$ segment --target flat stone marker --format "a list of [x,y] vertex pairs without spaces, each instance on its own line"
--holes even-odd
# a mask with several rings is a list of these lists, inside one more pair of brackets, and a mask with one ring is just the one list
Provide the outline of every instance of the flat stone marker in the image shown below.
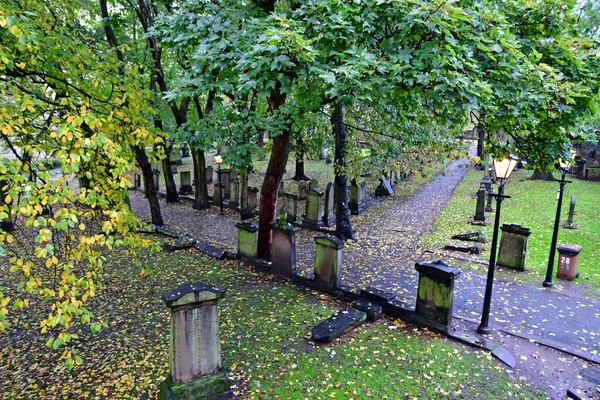
[[457,251],[462,252],[474,254],[480,254],[481,252],[481,245],[480,243],[476,243],[471,245],[467,244],[454,243],[450,244],[445,244],[444,249],[453,251]]
[[206,244],[206,246],[201,249],[197,248],[203,253],[216,258],[220,260],[224,258],[225,254],[226,253],[222,250],[211,245]]
[[373,287],[369,286],[360,290],[360,298],[373,303],[378,304],[382,306],[386,305],[388,302],[396,298],[394,294],[380,290]]
[[517,224],[503,224],[501,228],[502,233],[500,243],[496,265],[499,265],[521,271],[525,270],[527,256],[528,242],[528,238],[532,232],[531,229]]
[[415,264],[415,268],[419,273],[419,279],[416,308],[415,313],[412,318],[418,323],[422,324],[434,330],[447,333],[452,325],[452,309],[454,280],[461,275],[461,270],[450,267],[441,260],[433,263],[420,262]]
[[482,243],[486,243],[487,241],[487,235],[486,235],[480,230],[475,230],[477,231],[473,231],[457,234],[453,236],[452,235],[452,239],[459,240],[470,241]]
[[170,323],[171,328],[169,358],[169,378],[162,383],[159,396],[160,399],[198,399],[225,395],[230,389],[229,382],[222,370],[222,363],[219,330],[219,324],[217,303],[225,294],[225,290],[218,286],[198,282],[180,286],[169,292],[163,293],[163,301],[170,310],[171,314]]
[[340,310],[334,315],[313,328],[312,329],[312,339],[317,342],[328,343],[341,336],[347,331],[364,323],[366,319],[367,315],[365,312],[350,308],[348,309]]
[[367,321],[373,322],[378,320],[382,318],[383,309],[381,305],[375,304],[366,300],[362,299],[358,299],[351,303],[352,308],[362,311],[367,312]]
[[179,250],[184,249],[191,248],[196,243],[196,239],[189,235],[185,234],[182,234],[176,241],[174,247]]

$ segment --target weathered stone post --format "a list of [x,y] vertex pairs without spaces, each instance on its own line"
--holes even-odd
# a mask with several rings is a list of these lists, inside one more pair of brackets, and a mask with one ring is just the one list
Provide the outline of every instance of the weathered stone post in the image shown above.
[[240,183],[239,179],[233,179],[230,183],[230,190],[231,198],[230,196],[229,206],[232,207],[239,207],[240,203],[239,201],[240,193]]
[[521,271],[524,271],[526,262],[528,245],[528,238],[532,232],[530,228],[515,224],[503,224],[501,228],[502,232],[497,260],[496,264]]
[[358,215],[362,213],[366,207],[365,197],[366,185],[365,181],[360,181],[360,185],[354,178],[351,182],[351,190],[350,201],[348,205],[352,215]]
[[223,198],[225,199],[229,199],[230,197],[230,176],[231,170],[229,169],[221,169],[220,172],[221,178],[221,182],[223,186]]
[[342,250],[344,242],[337,238],[329,236],[314,237],[316,244],[316,250],[314,276],[314,281],[316,285],[326,290],[332,291],[340,287],[341,281]]
[[153,178],[154,176],[154,181],[155,191],[158,192],[159,190],[160,179],[159,178],[160,172],[158,168],[156,168],[152,171],[154,172]]
[[220,185],[219,183],[215,183],[213,187],[213,204],[217,206],[219,206],[223,200],[221,196],[223,195],[222,184]]
[[567,221],[561,226],[566,229],[577,229],[578,227],[574,222],[574,215],[576,200],[576,196],[574,193],[571,198],[570,206]]
[[225,290],[218,286],[199,283],[183,285],[169,292],[163,293],[163,300],[171,312],[169,364],[170,376],[161,384],[159,399],[201,399],[227,395],[230,390],[230,384],[221,368],[221,354],[217,303],[225,294]]
[[214,168],[210,165],[207,165],[205,169],[205,178],[207,183],[212,183],[213,181]]
[[418,323],[422,324],[440,332],[447,333],[452,325],[452,309],[454,280],[461,275],[461,271],[451,267],[441,260],[433,263],[420,262],[415,264],[415,268],[419,273],[418,292],[415,313],[412,318]]
[[490,186],[490,188],[487,194],[487,200],[484,212],[493,212],[493,203],[494,191],[493,186]]
[[325,195],[325,209],[323,217],[323,222],[326,227],[330,227],[335,225],[336,221],[336,216],[334,206],[334,194],[333,185],[331,182],[327,184]]
[[307,195],[306,196],[307,188],[308,187],[306,183],[307,182],[301,182],[298,186],[298,200],[305,200]]
[[248,198],[248,208],[250,211],[254,211],[257,207],[258,203],[258,195],[259,189],[255,187],[249,187],[247,192]]
[[258,228],[257,226],[249,222],[244,221],[235,225],[238,229],[238,256],[241,261],[252,266],[257,255],[257,250]]
[[297,216],[297,206],[298,196],[294,194],[287,193],[283,193],[280,195],[283,203],[283,207],[287,213],[287,222],[291,223],[295,223]]
[[278,221],[269,224],[273,232],[272,262],[271,267],[274,274],[280,275],[291,279],[293,274],[296,270],[296,250],[295,235],[298,229],[286,221],[287,217],[286,211],[283,207],[279,212]]
[[486,225],[485,210],[485,200],[486,194],[485,185],[481,184],[477,193],[477,198],[476,211],[472,221],[472,225]]
[[583,158],[579,158],[577,161],[577,175],[576,175],[578,179],[584,179],[585,177],[585,173],[584,175],[585,169],[585,165],[587,162],[587,160]]
[[134,188],[137,189],[141,188],[141,177],[140,173],[136,172],[134,175]]
[[322,219],[323,213],[323,199],[324,193],[319,188],[315,188],[308,191],[307,195],[306,212],[305,217],[302,222],[302,226],[309,229],[317,230],[323,227],[323,223]]

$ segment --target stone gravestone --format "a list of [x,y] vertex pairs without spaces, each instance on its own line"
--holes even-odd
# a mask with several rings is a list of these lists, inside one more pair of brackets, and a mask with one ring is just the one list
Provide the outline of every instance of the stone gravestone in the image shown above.
[[140,173],[135,172],[137,173],[134,174],[134,188],[138,189],[141,188],[141,177]]
[[439,332],[447,333],[452,325],[452,311],[454,280],[461,275],[461,270],[450,267],[441,260],[433,263],[420,262],[415,264],[415,268],[419,272],[418,291],[415,313],[412,318],[417,322],[433,329]]
[[355,178],[351,182],[351,188],[350,201],[348,205],[352,215],[359,215],[363,212],[366,207],[365,197],[366,189],[366,185],[365,181],[360,181],[360,183],[357,182]]
[[291,279],[296,270],[296,251],[295,234],[299,229],[287,222],[287,215],[285,209],[281,208],[279,212],[278,221],[269,223],[273,233],[272,259],[271,272]]
[[576,200],[576,196],[574,193],[571,198],[569,212],[567,221],[561,226],[566,229],[577,229],[578,227],[574,222],[573,218],[574,216],[575,206]]
[[485,199],[486,193],[484,185],[480,185],[477,195],[476,212],[473,218],[471,223],[474,225],[486,225],[485,208]]
[[238,255],[240,260],[246,264],[253,265],[257,254],[258,227],[252,223],[244,221],[235,225],[238,229]]
[[298,186],[298,200],[306,200],[307,198],[307,186],[306,182],[300,182]]
[[179,194],[182,195],[189,195],[193,194],[193,189],[191,183],[191,172],[189,171],[181,171],[180,174],[180,185]]
[[317,180],[315,179],[314,179],[310,181],[308,190],[314,189],[318,188],[319,184]]
[[212,183],[213,181],[214,168],[210,165],[208,165],[205,169],[205,178],[207,183]]
[[344,242],[337,238],[329,236],[314,237],[316,244],[316,250],[314,276],[314,283],[319,287],[329,291],[332,291],[340,287],[341,281],[342,250]]
[[333,185],[331,182],[327,184],[325,198],[325,209],[323,217],[323,224],[327,227],[335,226],[336,222],[336,216],[334,208],[334,190]]
[[385,175],[380,177],[380,182],[375,192],[376,196],[393,195],[393,191],[390,184],[386,178],[385,179]]
[[173,146],[170,156],[170,161],[172,164],[181,165],[182,163],[182,158],[181,149],[178,147]]
[[480,230],[475,230],[477,231],[473,231],[457,234],[452,236],[452,239],[477,242],[483,243],[487,243],[487,235]]
[[171,312],[170,323],[169,376],[161,385],[158,399],[210,398],[227,395],[230,391],[230,383],[222,370],[222,361],[219,332],[218,301],[225,296],[225,290],[218,286],[200,283],[181,285],[170,292],[163,293],[163,300]]
[[287,222],[291,223],[295,223],[297,216],[297,206],[298,196],[294,194],[286,193],[282,193],[281,198],[283,203],[283,207],[287,213]]
[[229,206],[233,208],[239,207],[240,203],[239,199],[240,197],[240,181],[237,179],[233,179],[230,183],[230,192],[231,196],[230,197]]
[[160,177],[160,172],[158,168],[156,168],[153,170],[154,176],[153,174],[154,181],[154,185],[156,193],[157,192],[160,190],[159,186],[160,182],[159,175]]
[[219,185],[218,183],[215,183],[213,187],[213,204],[219,206],[220,206],[221,202],[224,201],[222,194],[223,191],[222,188],[223,185]]
[[252,211],[256,209],[258,205],[258,195],[259,189],[255,187],[249,187],[247,192],[248,200],[248,208],[251,212]]
[[231,181],[237,179],[239,180],[239,172],[237,170],[233,169],[232,169],[230,173],[230,179]]
[[587,160],[583,158],[579,158],[576,162],[577,162],[577,173],[576,177],[579,179],[584,179],[585,165],[587,162]]
[[393,169],[389,169],[388,171],[389,181],[390,185],[393,186],[396,184],[395,177],[395,173]]
[[316,188],[308,191],[307,194],[306,212],[305,217],[302,222],[302,226],[309,229],[317,230],[323,227],[323,223],[322,219],[323,213],[323,198],[324,194],[321,189]]
[[497,260],[496,264],[521,271],[525,270],[526,259],[527,255],[528,239],[531,233],[531,229],[517,224],[504,224],[501,228],[502,232]]
[[490,186],[490,188],[487,194],[487,201],[484,212],[493,212],[493,203],[494,191],[493,186]]
[[223,192],[223,197],[225,200],[230,198],[230,176],[231,170],[229,169],[221,169],[219,173],[219,171],[217,172],[221,175],[220,182],[222,182],[224,194]]

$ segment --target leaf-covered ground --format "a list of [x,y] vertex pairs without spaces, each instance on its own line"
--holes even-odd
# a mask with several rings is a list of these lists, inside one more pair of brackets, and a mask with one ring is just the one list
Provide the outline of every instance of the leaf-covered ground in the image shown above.
[[[165,254],[146,254],[136,263],[124,254],[113,254],[107,267],[109,282],[91,304],[98,315],[108,322],[109,327],[97,334],[82,331],[77,346],[85,363],[68,372],[60,355],[44,345],[49,333],[42,335],[33,321],[40,310],[33,310],[14,324],[11,332],[0,337],[0,373],[1,399],[106,399],[155,398],[160,381],[167,376],[168,328],[169,312],[160,299],[161,293],[186,282],[202,281],[220,285],[227,289],[227,296],[220,304],[220,315],[223,363],[233,384],[233,391],[239,398],[290,398],[299,399],[340,398],[543,398],[542,394],[516,379],[485,353],[462,347],[433,334],[407,327],[398,321],[386,320],[366,326],[328,346],[318,346],[306,339],[311,327],[342,306],[327,295],[296,287],[266,274],[256,272],[235,262],[215,262],[191,251]],[[141,265],[152,273],[140,275]]]

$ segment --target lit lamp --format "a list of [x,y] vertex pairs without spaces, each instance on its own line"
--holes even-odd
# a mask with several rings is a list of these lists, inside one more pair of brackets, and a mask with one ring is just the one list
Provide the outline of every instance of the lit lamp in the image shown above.
[[[560,158],[558,163],[554,166],[561,172],[561,180],[556,180],[560,185],[557,197],[558,202],[551,245],[550,252],[545,279],[543,283],[544,288],[553,286],[552,277],[553,279],[553,272],[555,255],[558,233],[564,188],[564,186],[572,181],[565,180],[566,174],[570,171],[572,158],[564,159]],[[571,157],[575,156],[573,149],[570,153]]]
[[223,208],[223,190],[221,178],[221,171],[222,157],[219,153],[214,156],[214,160],[218,167],[218,177],[219,193],[220,211],[220,215],[224,215]]
[[499,186],[497,194],[491,194],[496,198],[497,204],[494,224],[492,241],[488,271],[481,322],[477,330],[479,334],[487,334],[491,332],[489,325],[489,319],[493,286],[496,258],[496,254],[498,238],[499,224],[501,212],[501,204],[503,199],[511,197],[503,195],[504,189],[504,185],[517,164],[517,161],[510,156],[501,160],[495,159],[493,161],[496,180]]

